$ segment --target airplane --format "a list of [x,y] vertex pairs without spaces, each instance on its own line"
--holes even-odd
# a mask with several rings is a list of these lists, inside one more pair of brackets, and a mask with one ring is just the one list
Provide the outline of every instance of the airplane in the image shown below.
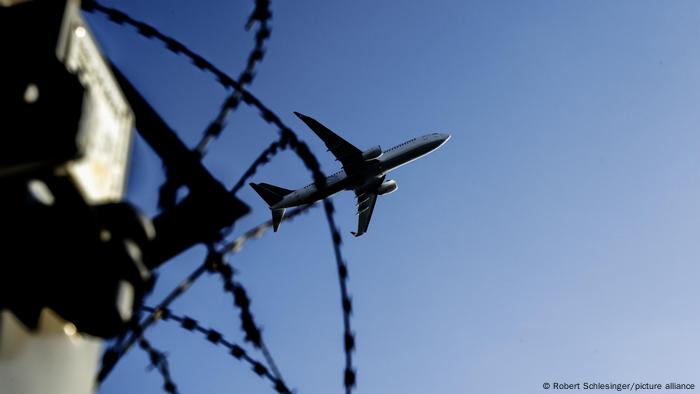
[[277,231],[287,208],[309,204],[331,196],[345,190],[354,191],[357,199],[358,229],[352,233],[356,238],[367,232],[376,201],[378,196],[395,192],[398,187],[395,180],[385,180],[388,173],[437,149],[450,139],[450,134],[434,133],[414,138],[384,151],[378,145],[363,151],[351,144],[311,117],[294,112],[324,143],[328,149],[342,165],[342,169],[326,178],[326,185],[318,191],[314,183],[297,190],[291,190],[265,183],[250,183],[250,185],[269,206],[272,213],[273,231]]

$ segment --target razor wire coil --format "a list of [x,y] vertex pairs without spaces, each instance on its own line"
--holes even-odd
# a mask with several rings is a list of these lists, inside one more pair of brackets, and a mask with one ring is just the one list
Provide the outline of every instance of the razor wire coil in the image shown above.
[[[232,189],[235,194],[243,185],[246,180],[253,176],[259,167],[265,164],[281,150],[291,148],[312,174],[315,185],[319,188],[324,187],[326,179],[316,158],[305,143],[299,140],[294,131],[283,123],[279,117],[245,88],[253,81],[255,65],[265,56],[264,46],[270,35],[269,21],[272,15],[269,0],[257,0],[253,11],[246,25],[247,29],[258,22],[254,49],[249,53],[246,67],[237,81],[176,39],[162,33],[153,26],[133,18],[121,11],[102,5],[94,0],[85,0],[82,4],[83,11],[107,15],[108,20],[117,24],[133,26],[142,37],[160,40],[170,52],[189,58],[194,66],[214,76],[221,85],[233,91],[222,104],[218,114],[205,131],[194,151],[203,156],[210,143],[220,135],[224,128],[227,116],[238,108],[241,101],[257,109],[262,120],[278,128],[279,138],[260,154]],[[173,301],[184,293],[205,271],[212,271],[212,264],[216,267],[224,282],[224,290],[232,294],[241,319],[241,327],[246,335],[246,339],[263,352],[277,380],[282,382],[281,375],[263,341],[249,308],[250,302],[243,286],[233,280],[233,270],[227,263],[213,264],[211,259],[223,261],[224,254],[229,254],[240,248],[246,240],[251,239],[253,235],[227,244],[219,251],[215,250],[212,244],[206,261],[170,292],[146,318],[132,329],[130,338],[105,352],[102,367],[98,375],[98,382],[103,381],[119,360],[137,340],[142,344],[144,330],[163,317],[163,313]],[[334,220],[334,206],[328,198],[322,202],[331,235],[339,280],[343,318],[345,364],[344,375],[345,393],[350,394],[356,383],[356,373],[354,369],[352,355],[355,349],[355,337],[351,327],[352,303],[348,289],[348,269],[341,252],[342,238]],[[174,201],[174,195],[179,183],[168,184],[168,180],[161,190],[161,201]],[[263,224],[255,231],[264,231],[269,225]],[[170,198],[163,198],[163,194],[171,194]],[[158,368],[165,380],[166,375]],[[297,212],[306,211],[307,206]]]

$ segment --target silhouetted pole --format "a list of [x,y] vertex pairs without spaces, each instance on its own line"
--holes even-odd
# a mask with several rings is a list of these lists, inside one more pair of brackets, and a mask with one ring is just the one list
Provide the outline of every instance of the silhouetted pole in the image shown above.
[[[0,241],[6,256],[14,256],[0,267],[0,393],[21,393],[86,394],[93,391],[102,340],[123,334],[153,283],[152,270],[197,243],[213,241],[249,209],[208,172],[197,155],[190,151],[119,71],[116,78],[81,16],[79,0],[45,0],[23,1],[0,0],[0,32],[5,39],[0,44],[4,68],[0,77],[0,106],[3,110],[0,156]],[[154,219],[147,218],[123,199],[134,121],[140,133],[161,159],[174,185],[188,187],[188,197],[167,207]]]

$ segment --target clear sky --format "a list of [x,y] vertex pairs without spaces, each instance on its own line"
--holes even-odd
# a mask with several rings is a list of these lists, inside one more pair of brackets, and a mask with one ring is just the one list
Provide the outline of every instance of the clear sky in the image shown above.
[[[327,174],[339,168],[323,145],[291,112],[298,111],[313,116],[360,148],[389,147],[421,134],[449,131],[453,138],[436,152],[391,174],[400,190],[378,200],[369,232],[358,240],[349,237],[356,224],[352,193],[336,196],[337,219],[345,237],[343,251],[349,263],[359,393],[541,393],[543,382],[700,383],[699,247],[700,221],[700,3],[693,1],[323,1],[273,1],[273,34],[251,91],[282,117],[317,154]],[[317,210],[252,243],[230,260],[253,299],[252,310],[286,379],[300,393],[342,392],[342,335],[338,285],[330,238],[322,212]],[[90,22],[107,55],[118,64],[191,147],[217,111],[225,92],[208,76],[155,43],[90,14]],[[188,44],[234,76],[239,74],[254,38],[242,29],[253,2],[121,1],[118,7]],[[167,351],[174,380],[182,393],[271,393],[270,386],[218,347],[165,321],[146,334],[155,346]],[[242,108],[231,117],[224,135],[211,149],[205,163],[225,183],[232,186],[251,161],[276,135],[250,108]],[[242,342],[237,315],[218,278],[207,277],[173,305],[175,309],[222,331],[227,338]],[[128,198],[150,214],[155,213],[156,191],[162,180],[160,164],[142,140],[135,141]],[[156,371],[146,373],[147,356],[134,349],[102,387],[102,394],[159,392],[162,382]],[[254,180],[294,189],[310,182],[309,174],[288,151],[261,170]],[[204,250],[196,247],[163,268],[152,304],[201,261]],[[265,203],[247,186],[239,195],[254,211],[235,226],[238,234],[270,217]]]

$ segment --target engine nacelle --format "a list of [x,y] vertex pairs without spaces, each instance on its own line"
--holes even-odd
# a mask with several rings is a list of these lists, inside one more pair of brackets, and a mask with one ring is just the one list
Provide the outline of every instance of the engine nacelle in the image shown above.
[[394,180],[390,180],[383,182],[379,187],[376,194],[381,195],[390,194],[398,189],[397,182]]
[[378,145],[367,150],[362,154],[365,161],[372,160],[379,158],[383,153],[381,147]]

